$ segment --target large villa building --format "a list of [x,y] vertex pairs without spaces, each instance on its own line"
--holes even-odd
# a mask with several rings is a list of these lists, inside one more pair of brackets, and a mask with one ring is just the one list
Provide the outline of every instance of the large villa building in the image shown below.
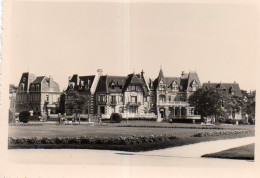
[[24,110],[31,111],[33,111],[34,115],[38,115],[56,113],[56,109],[58,104],[58,100],[60,96],[60,91],[58,83],[55,82],[52,77],[42,76],[38,76],[38,77],[31,73],[27,72],[26,72],[22,74],[19,84],[16,96],[16,112],[20,112]]
[[[22,74],[18,87],[15,104],[15,108],[16,112],[20,112],[24,110],[33,111],[34,115],[52,114],[57,112],[57,107],[64,108],[63,110],[68,116],[75,112],[66,105],[74,97],[73,93],[78,93],[80,97],[84,97],[88,103],[83,110],[83,114],[95,115],[102,115],[102,119],[109,119],[112,113],[120,113],[124,119],[155,119],[158,121],[199,120],[200,116],[192,106],[190,106],[188,99],[191,94],[201,87],[205,89],[215,88],[220,89],[227,94],[242,97],[238,83],[205,83],[201,84],[197,73],[193,71],[188,73],[182,72],[180,77],[165,77],[161,68],[156,79],[145,78],[143,70],[140,74],[133,73],[126,76],[118,76],[104,75],[102,70],[98,69],[96,75],[82,76],[75,74],[69,78],[67,89],[61,94],[58,83],[54,82],[52,77],[42,76],[36,76],[28,72]],[[241,112],[235,113],[230,112],[230,118],[242,119]],[[64,101],[62,105],[60,101]]]
[[[112,112],[114,112],[122,114],[123,118],[133,119],[144,118],[155,118],[159,121],[177,119],[200,119],[193,107],[190,106],[188,102],[188,98],[192,92],[196,91],[201,85],[198,76],[196,72],[182,73],[180,77],[165,77],[161,68],[158,77],[154,80],[145,78],[143,70],[140,74],[133,73],[126,76],[117,76],[103,75],[101,69],[98,69],[97,75],[83,76],[79,76],[75,73],[69,80],[67,89],[65,92],[67,97],[70,97],[71,91],[77,91],[81,94],[86,95],[89,100],[90,107],[86,111],[85,113],[89,113],[95,115],[102,114],[102,118],[109,118]],[[70,114],[67,108],[66,113]]]

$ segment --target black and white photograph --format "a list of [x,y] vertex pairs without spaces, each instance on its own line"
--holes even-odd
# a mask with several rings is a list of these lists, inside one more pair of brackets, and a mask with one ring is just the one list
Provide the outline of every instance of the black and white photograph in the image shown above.
[[216,177],[257,178],[257,161],[256,92],[258,88],[259,32],[259,3],[255,0],[207,0],[183,0],[143,0],[83,0],[79,1],[65,0],[4,0],[2,4],[1,97],[1,177],[111,177],[115,178],[158,177]]

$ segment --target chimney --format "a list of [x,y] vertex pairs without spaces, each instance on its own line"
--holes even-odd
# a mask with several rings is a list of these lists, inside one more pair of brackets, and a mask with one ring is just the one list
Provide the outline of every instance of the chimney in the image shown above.
[[98,69],[97,72],[98,76],[104,75],[103,74],[103,70],[102,69]]
[[210,81],[207,82],[210,83]]
[[53,77],[51,76],[49,76],[49,87],[52,87],[53,85]]
[[181,77],[184,78],[185,72],[183,71],[182,70]]
[[144,71],[142,69],[141,74],[141,78],[144,78]]

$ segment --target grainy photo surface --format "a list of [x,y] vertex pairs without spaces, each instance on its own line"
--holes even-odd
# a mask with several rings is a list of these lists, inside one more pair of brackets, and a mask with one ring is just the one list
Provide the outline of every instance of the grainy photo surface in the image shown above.
[[12,0],[3,2],[3,23],[2,46],[1,107],[3,158],[3,166],[0,170],[2,176],[7,177],[142,177],[192,177],[256,177],[255,140],[257,73],[258,15],[259,11],[257,1],[222,1],[218,0],[204,1],[100,1],[38,1]]

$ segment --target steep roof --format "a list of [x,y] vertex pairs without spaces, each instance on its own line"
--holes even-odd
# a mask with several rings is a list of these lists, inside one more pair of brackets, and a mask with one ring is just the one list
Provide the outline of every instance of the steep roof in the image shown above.
[[198,76],[196,72],[190,72],[188,75],[187,88],[184,88],[188,91],[192,91],[192,84],[195,80],[196,82],[199,88],[200,86],[201,88],[201,84]]
[[168,87],[175,81],[181,88],[181,90],[186,91],[192,91],[192,83],[195,82],[199,86],[197,87],[201,87],[201,85],[200,81],[196,72],[182,73],[182,77],[164,77],[162,70],[163,69],[161,69],[157,78],[155,79],[153,83],[154,88],[155,90],[158,86],[160,81],[162,80],[167,86]]
[[240,97],[242,97],[242,94],[238,83],[203,83],[202,87],[206,89],[215,88],[221,89],[225,92],[229,94],[231,94],[231,92],[234,92],[234,95]]
[[[127,78],[128,77],[120,76],[111,76],[105,75],[107,76],[101,76],[97,85],[96,92],[114,93],[121,93],[123,90],[124,85]],[[114,85],[114,88],[111,86]]]
[[[73,82],[75,84],[74,86],[74,90],[76,90],[80,92],[90,91],[91,88],[93,84],[95,77],[95,75],[83,76],[78,76],[78,74],[74,74],[69,81],[69,82]],[[66,88],[69,89],[69,86]]]
[[27,92],[29,91],[29,87],[30,85],[33,81],[34,79],[35,81],[36,76],[34,74],[27,72],[23,73],[22,75],[18,86],[19,88],[22,83],[24,85],[24,89],[23,92]]
[[[60,92],[59,84],[56,82],[52,80],[54,79],[45,76],[42,80],[41,85],[41,92]],[[41,79],[41,78],[42,77],[38,78]]]
[[42,82],[45,76],[39,76],[37,77],[36,78],[32,83],[34,84],[37,84]]

